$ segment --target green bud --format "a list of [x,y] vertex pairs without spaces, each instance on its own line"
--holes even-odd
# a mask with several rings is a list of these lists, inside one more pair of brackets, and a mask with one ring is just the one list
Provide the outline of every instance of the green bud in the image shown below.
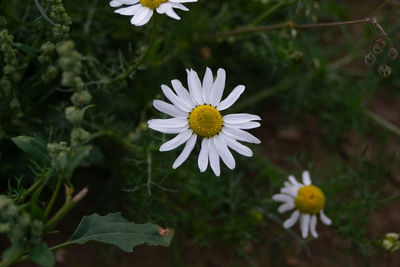
[[78,123],[82,121],[84,116],[84,110],[81,110],[75,107],[76,106],[66,107],[65,113],[67,120],[71,122],[72,123]]
[[295,51],[290,55],[292,56],[290,56],[293,62],[297,63],[302,61],[304,56],[304,53],[301,51]]
[[56,143],[51,143],[47,145],[47,147],[51,160],[51,164],[54,169],[58,171],[59,171],[65,168],[67,163],[68,157],[68,150],[67,143],[63,141],[62,142]]
[[83,145],[89,141],[91,137],[91,134],[82,128],[74,128],[71,133],[71,146],[73,147],[77,147],[81,145]]
[[89,103],[90,103],[91,99],[92,99],[92,95],[86,90],[82,91],[75,92],[71,97],[71,100],[73,104],[77,106],[81,105],[85,105]]
[[44,82],[48,82],[53,80],[57,75],[58,74],[58,70],[57,68],[53,66],[48,66],[50,67],[47,67],[46,71],[42,74],[41,78]]

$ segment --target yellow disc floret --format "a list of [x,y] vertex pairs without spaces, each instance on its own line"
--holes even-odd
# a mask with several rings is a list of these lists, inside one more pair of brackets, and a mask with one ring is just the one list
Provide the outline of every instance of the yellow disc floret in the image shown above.
[[168,0],[140,0],[141,5],[145,7],[149,7],[147,8],[154,10],[158,8],[161,4],[168,2]]
[[192,111],[189,116],[189,125],[193,132],[202,137],[209,138],[217,134],[221,131],[223,124],[223,120],[221,115],[219,111],[215,107],[208,105],[202,105],[195,107]]
[[312,185],[307,185],[309,186],[304,186],[299,189],[297,197],[295,199],[295,205],[298,210],[302,213],[311,214],[316,214],[320,212],[324,207],[325,203],[325,197],[322,191],[317,187]]

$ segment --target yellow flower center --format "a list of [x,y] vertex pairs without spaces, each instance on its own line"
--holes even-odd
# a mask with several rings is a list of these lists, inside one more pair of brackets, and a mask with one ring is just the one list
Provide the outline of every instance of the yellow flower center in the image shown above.
[[215,107],[208,105],[202,105],[195,107],[192,111],[189,116],[189,125],[193,132],[200,136],[207,138],[211,137],[217,134],[221,131],[223,124],[222,117],[220,113]]
[[295,205],[298,210],[302,213],[311,214],[316,214],[320,212],[324,207],[325,203],[325,197],[322,191],[317,187],[312,185],[307,185],[309,186],[304,186],[299,189],[297,197],[295,199]]
[[160,6],[162,4],[168,2],[168,0],[140,0],[141,5],[145,7],[149,7],[147,8],[154,10]]

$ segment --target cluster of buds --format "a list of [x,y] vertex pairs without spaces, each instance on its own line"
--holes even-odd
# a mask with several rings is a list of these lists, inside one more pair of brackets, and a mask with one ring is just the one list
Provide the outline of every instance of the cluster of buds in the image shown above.
[[69,27],[72,23],[71,19],[65,9],[62,3],[62,0],[49,0],[50,8],[50,13],[49,15],[51,19],[55,22],[55,25],[52,30],[53,35],[57,40],[61,40],[67,38],[70,29]]
[[58,143],[51,143],[47,145],[47,149],[49,153],[51,160],[51,164],[54,169],[58,171],[62,170],[66,167],[68,160],[68,150],[67,143],[63,141],[62,141]]
[[31,217],[28,213],[20,210],[10,198],[4,195],[0,195],[0,233],[8,236],[13,244],[17,244],[23,246],[28,246],[40,244],[43,231],[43,224],[41,221],[33,219]]
[[[394,60],[398,57],[398,50],[394,48],[390,40],[381,25],[377,23],[376,18],[374,18],[371,23],[373,30],[373,32],[371,44],[370,51],[364,58],[365,64],[368,65],[372,65],[377,61],[377,56],[381,56],[383,64],[378,67],[378,72],[382,77],[387,78],[391,75],[391,67],[386,64],[385,56],[389,57],[389,59]],[[376,37],[378,30],[380,33],[378,37]]]
[[382,238],[381,242],[381,246],[388,252],[393,252],[400,249],[400,247],[399,234],[395,233],[388,233]]

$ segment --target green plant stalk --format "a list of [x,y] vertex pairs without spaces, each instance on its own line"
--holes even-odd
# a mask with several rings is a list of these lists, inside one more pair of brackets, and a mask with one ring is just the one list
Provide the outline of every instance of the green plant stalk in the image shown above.
[[379,202],[382,204],[384,204],[395,200],[400,199],[400,194],[395,194],[397,195],[394,195],[390,197],[384,199]]
[[6,267],[12,264],[17,261],[22,257],[24,253],[24,249],[22,248],[20,248],[11,255],[11,257],[6,260],[0,262],[0,267]]
[[381,117],[375,113],[371,111],[367,110],[365,110],[364,113],[366,116],[367,117],[375,122],[379,125],[382,126],[391,132],[399,136],[400,136],[400,128]]
[[115,78],[110,80],[110,83],[116,82],[117,81],[124,80],[140,66],[144,61],[151,50],[154,44],[156,38],[157,26],[157,16],[154,16],[152,28],[152,31],[149,44],[146,50],[142,56],[143,57],[140,57],[138,61],[130,67],[123,73]]
[[88,188],[84,187],[86,188],[82,189],[78,194],[76,194],[72,199],[71,196],[67,196],[66,200],[64,204],[50,220],[46,223],[45,228],[45,232],[52,230],[65,215],[68,214],[71,209],[74,208],[87,193],[88,192]]
[[41,175],[41,177],[32,185],[25,191],[23,193],[19,199],[17,200],[22,202],[26,197],[27,196],[33,192],[34,191],[35,191],[38,186],[42,183],[44,179],[43,175]]
[[57,197],[62,183],[64,179],[64,171],[62,171],[59,176],[58,179],[57,184],[50,201],[45,211],[44,216],[46,218],[47,218],[55,202]]

